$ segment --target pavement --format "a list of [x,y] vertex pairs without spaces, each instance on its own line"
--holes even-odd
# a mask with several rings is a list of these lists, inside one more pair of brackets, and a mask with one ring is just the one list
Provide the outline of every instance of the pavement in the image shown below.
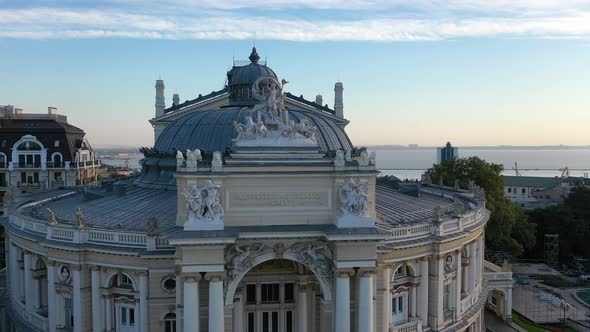
[[496,315],[492,310],[486,309],[484,313],[484,320],[486,328],[486,331],[493,332],[514,332],[520,330],[515,329],[509,325],[503,320]]

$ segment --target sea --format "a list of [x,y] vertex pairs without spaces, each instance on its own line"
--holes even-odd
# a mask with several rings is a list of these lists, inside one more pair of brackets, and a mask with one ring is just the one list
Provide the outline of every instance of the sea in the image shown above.
[[[522,176],[552,177],[561,176],[563,168],[568,167],[570,176],[588,177],[590,173],[590,147],[576,148],[517,148],[488,147],[484,148],[459,148],[459,157],[467,157],[476,156],[489,162],[503,165],[504,169],[503,175],[516,175],[514,168],[518,168],[519,172]],[[369,149],[370,153],[375,151],[377,168],[381,171],[381,175],[393,175],[403,180],[413,180],[420,179],[424,171],[436,163],[436,148],[406,148],[384,149]]]
[[[487,147],[477,148],[459,148],[460,157],[476,156],[489,162],[504,165],[504,175],[515,175],[514,164],[517,163],[520,174],[524,176],[554,177],[563,175],[561,169],[568,167],[570,176],[590,176],[590,147],[575,148],[571,147],[526,148],[502,147]],[[397,147],[395,148],[368,148],[369,152],[375,152],[377,167],[381,171],[381,175],[393,175],[403,180],[416,180],[421,178],[422,174],[436,162],[436,148],[409,148]],[[111,155],[101,159],[102,163],[108,165],[124,167],[126,158],[131,169],[141,169],[139,162],[143,156],[138,153],[130,153],[117,158]]]

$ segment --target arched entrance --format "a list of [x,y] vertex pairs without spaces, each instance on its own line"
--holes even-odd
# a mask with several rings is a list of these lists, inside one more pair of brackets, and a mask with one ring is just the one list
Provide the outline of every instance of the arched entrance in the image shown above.
[[233,332],[283,332],[321,330],[323,322],[331,319],[331,312],[333,276],[333,267],[332,254],[325,242],[319,241],[294,243],[286,248],[281,244],[271,246],[258,243],[230,248],[226,256],[226,305],[232,305]]

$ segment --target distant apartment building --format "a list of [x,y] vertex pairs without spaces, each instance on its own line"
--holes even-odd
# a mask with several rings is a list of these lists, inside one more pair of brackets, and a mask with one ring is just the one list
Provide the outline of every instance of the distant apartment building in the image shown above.
[[65,186],[70,186],[90,184],[95,182],[100,163],[95,157],[95,153],[88,141],[83,130],[68,123],[66,116],[60,115],[57,108],[49,106],[47,114],[25,114],[22,109],[7,105],[0,105],[0,196],[10,188],[14,188],[19,192],[28,192]]
[[459,158],[459,149],[455,147],[452,146],[450,142],[447,142],[445,146],[437,148],[437,164],[440,164],[445,161],[448,160],[455,158]]

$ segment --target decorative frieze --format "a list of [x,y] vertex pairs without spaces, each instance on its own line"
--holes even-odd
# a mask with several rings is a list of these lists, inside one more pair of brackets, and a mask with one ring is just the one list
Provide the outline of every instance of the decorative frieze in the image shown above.
[[224,227],[223,222],[224,210],[221,204],[221,198],[219,192],[220,185],[215,184],[212,180],[207,180],[203,187],[199,187],[195,184],[189,189],[185,189],[184,193],[186,210],[188,214],[188,218],[184,225],[184,230],[222,230]]

